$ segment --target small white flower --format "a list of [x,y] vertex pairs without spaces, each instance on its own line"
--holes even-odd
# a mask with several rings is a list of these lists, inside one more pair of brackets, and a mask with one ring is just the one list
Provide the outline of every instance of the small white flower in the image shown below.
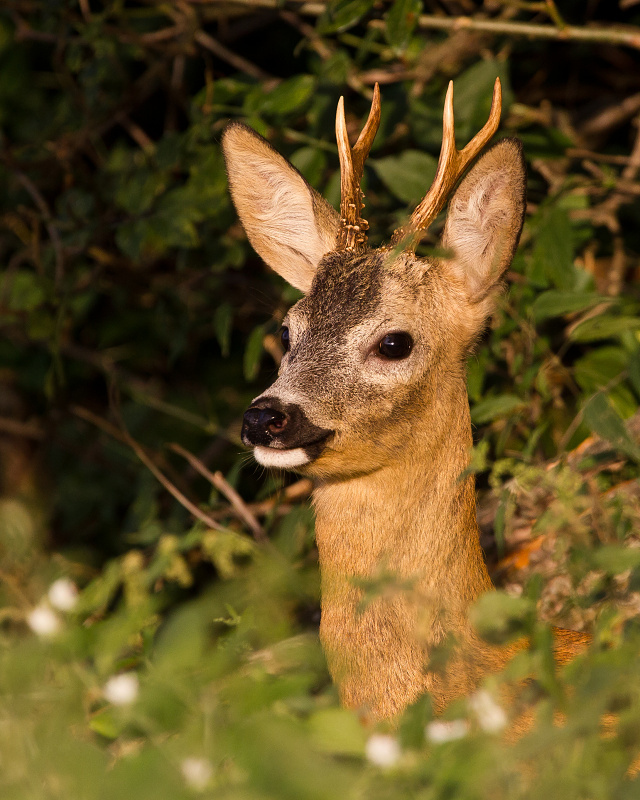
[[136,699],[139,691],[139,681],[137,675],[130,672],[111,677],[106,683],[103,688],[103,695],[112,704],[118,706],[122,706],[130,704]]
[[78,590],[74,582],[67,578],[62,577],[56,580],[50,587],[48,593],[48,597],[49,601],[53,607],[61,611],[71,611],[75,606],[77,602]]
[[433,743],[443,743],[463,738],[468,733],[469,727],[469,723],[462,719],[452,720],[453,721],[436,720],[429,723],[426,727],[425,732],[427,739]]
[[43,638],[52,638],[60,631],[62,623],[57,614],[47,605],[41,604],[32,610],[27,616],[27,623],[34,633]]
[[213,767],[208,759],[195,757],[188,757],[181,762],[181,771],[186,784],[191,788],[198,791],[202,791],[208,786],[213,774]]
[[373,764],[380,767],[387,768],[392,766],[399,760],[401,752],[398,741],[390,735],[374,734],[368,740],[366,744],[365,751],[367,759]]
[[480,727],[485,731],[491,733],[497,733],[503,729],[507,723],[507,715],[501,706],[496,702],[488,691],[484,690],[479,690],[469,698],[469,706],[477,717]]

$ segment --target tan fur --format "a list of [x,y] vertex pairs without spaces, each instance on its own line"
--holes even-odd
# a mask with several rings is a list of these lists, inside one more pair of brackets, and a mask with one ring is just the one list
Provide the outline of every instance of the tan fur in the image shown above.
[[[468,409],[452,394],[446,398],[449,412],[446,416],[426,415],[427,426],[396,461],[369,474],[346,481],[320,483],[314,493],[316,532],[322,572],[322,610],[321,639],[345,705],[363,709],[373,718],[393,716],[426,690],[431,690],[438,704],[445,704],[447,695],[469,690],[478,681],[475,663],[461,663],[445,682],[428,672],[425,655],[431,645],[441,643],[446,633],[455,632],[462,642],[475,641],[467,621],[467,605],[491,586],[479,546],[472,479],[457,482],[467,460],[466,445],[470,443]],[[386,571],[392,577],[389,585],[360,611],[364,591],[353,586],[353,579],[372,579]],[[488,649],[477,643],[481,660],[489,658]]]
[[[456,696],[471,691],[485,673],[499,668],[521,645],[497,649],[479,640],[468,622],[468,607],[491,586],[479,542],[473,477],[463,477],[472,443],[464,364],[471,346],[483,327],[518,242],[524,211],[524,164],[519,142],[504,140],[480,160],[463,181],[451,202],[442,243],[452,251],[450,259],[420,260],[411,253],[383,249],[360,256],[323,250],[334,234],[334,219],[296,172],[248,129],[232,126],[225,135],[225,150],[233,197],[250,239],[271,268],[308,293],[287,315],[291,349],[282,362],[279,378],[261,397],[298,405],[313,425],[333,433],[319,455],[297,469],[315,479],[314,502],[322,582],[321,639],[343,703],[375,720],[392,718],[428,689],[440,709]],[[258,182],[282,185],[277,202],[287,209],[297,206],[296,227],[305,233],[294,242],[283,228],[281,208],[268,208],[269,191],[259,191],[255,202],[255,179],[248,171],[258,171]],[[408,358],[388,362],[375,355],[380,337],[391,331],[407,331],[415,342]],[[447,638],[455,639],[454,653],[444,673],[430,668],[429,651]],[[300,257],[293,268],[282,244],[299,249]],[[559,635],[560,658],[577,644]]]

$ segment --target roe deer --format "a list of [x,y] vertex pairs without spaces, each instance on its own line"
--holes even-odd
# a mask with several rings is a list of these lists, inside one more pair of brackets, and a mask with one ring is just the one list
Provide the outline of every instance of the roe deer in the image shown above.
[[[465,474],[472,440],[464,361],[492,311],[519,239],[525,208],[525,167],[520,141],[505,138],[486,153],[464,178],[451,201],[441,243],[449,256],[420,259],[413,253],[421,231],[437,216],[466,167],[496,132],[500,120],[501,90],[497,79],[488,123],[462,151],[455,149],[452,83],[445,100],[442,148],[434,183],[406,226],[395,233],[390,246],[368,250],[360,179],[380,118],[379,88],[376,84],[370,116],[353,150],[349,147],[342,97],[338,106],[336,130],[341,168],[340,216],[266,140],[237,121],[226,127],[223,142],[232,197],[250,242],[268,265],[305,295],[286,315],[281,335],[285,351],[277,381],[245,412],[242,437],[261,465],[295,470],[314,479],[313,499],[322,583],[321,639],[343,703],[375,719],[394,717],[426,690],[440,709],[454,696],[471,691],[485,672],[499,668],[515,649],[491,647],[476,636],[467,618],[469,606],[492,586],[480,548],[473,476]],[[450,634],[458,643],[444,673],[429,669],[429,650]],[[586,639],[580,633],[558,631],[557,649],[563,662]],[[365,583],[378,580],[384,590],[365,603]]]

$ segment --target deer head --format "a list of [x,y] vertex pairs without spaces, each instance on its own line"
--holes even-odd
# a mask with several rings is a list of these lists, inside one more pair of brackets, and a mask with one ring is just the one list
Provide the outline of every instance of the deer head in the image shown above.
[[500,84],[497,79],[488,123],[462,151],[455,149],[452,83],[445,101],[442,150],[434,183],[406,226],[395,233],[390,246],[368,250],[360,183],[365,161],[377,129],[380,113],[379,89],[376,85],[370,116],[354,148],[349,148],[342,99],[338,107],[336,130],[341,167],[341,211],[340,215],[261,137],[242,123],[231,123],[224,131],[223,144],[233,200],[251,243],[268,265],[305,295],[289,312],[283,322],[282,339],[285,351],[277,381],[254,401],[245,415],[242,437],[262,465],[292,469],[319,479],[342,479],[380,469],[411,443],[416,422],[447,414],[445,386],[464,377],[464,358],[486,322],[519,239],[524,213],[525,170],[520,142],[507,138],[488,151],[468,173],[451,199],[441,244],[446,256],[420,259],[413,253],[420,234],[436,217],[468,164],[496,132],[500,115]]

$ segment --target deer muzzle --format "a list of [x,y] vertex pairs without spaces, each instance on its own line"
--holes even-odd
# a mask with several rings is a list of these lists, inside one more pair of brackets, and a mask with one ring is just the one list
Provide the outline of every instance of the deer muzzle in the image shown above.
[[292,468],[304,465],[318,458],[333,432],[313,424],[308,418],[301,407],[295,404],[286,404],[274,397],[265,396],[257,399],[244,414],[241,436],[244,444],[253,447],[256,460],[264,466],[275,466],[285,468]]

